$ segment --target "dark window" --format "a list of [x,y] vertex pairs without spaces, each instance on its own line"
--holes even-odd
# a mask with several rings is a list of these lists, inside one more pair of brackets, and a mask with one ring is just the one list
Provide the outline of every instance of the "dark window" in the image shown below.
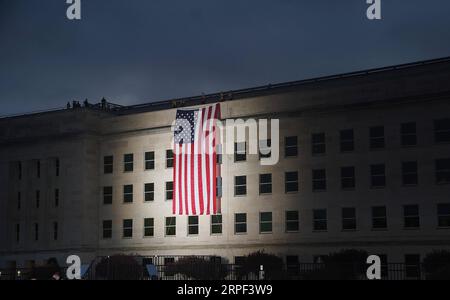
[[134,155],[132,154],[125,154],[124,157],[124,172],[132,172],[134,167]]
[[41,174],[41,164],[40,160],[37,160],[36,162],[36,166],[37,178],[40,178]]
[[354,189],[355,187],[355,168],[353,167],[342,167],[341,170],[341,185],[342,189]]
[[419,207],[418,205],[406,205],[403,207],[404,215],[404,227],[407,228],[416,228],[420,227]]
[[34,225],[35,241],[38,241],[39,239],[39,225],[40,224],[36,223]]
[[326,153],[326,146],[325,137],[325,133],[314,133],[316,134],[312,134],[312,153],[313,155],[324,154]]
[[272,212],[261,212],[260,215],[260,233],[268,233],[272,232]]
[[55,189],[54,192],[54,205],[55,207],[59,207],[59,202],[60,196],[59,189]]
[[131,219],[124,219],[123,222],[123,238],[132,238],[133,236],[133,220]]
[[188,216],[188,235],[198,235],[199,231],[199,221],[198,216]]
[[272,174],[260,174],[259,177],[259,190],[260,194],[268,194],[272,193]]
[[417,139],[416,124],[415,122],[411,122],[409,123],[405,123],[401,124],[401,142],[402,146],[413,146],[417,145]]
[[18,179],[21,180],[22,178],[22,162],[19,161],[17,165],[18,169]]
[[144,186],[144,201],[148,202],[150,201],[154,201],[154,183],[146,183]]
[[286,219],[286,232],[297,232],[299,229],[299,212],[297,211],[286,211],[286,215],[285,213]]
[[326,177],[326,171],[327,170],[323,169],[312,170],[312,178],[313,182],[312,183],[313,191],[322,191],[326,190],[327,186]]
[[17,210],[20,210],[21,208],[21,192],[18,192],[17,195]]
[[155,169],[155,154],[152,150],[152,152],[145,152],[145,170],[151,170]]
[[211,215],[211,234],[222,234],[222,215]]
[[113,198],[113,187],[111,186],[107,186],[103,187],[103,204],[107,205],[112,204]]
[[340,133],[340,151],[343,152],[349,152],[354,151],[354,133],[353,129],[347,129],[345,130],[341,130]]
[[144,221],[144,237],[153,237],[154,235],[154,218],[145,218]]
[[247,214],[245,213],[236,213],[235,216],[235,232],[236,234],[241,233],[246,233],[247,231]]
[[450,203],[441,203],[443,204],[438,204],[437,208],[438,224],[439,227],[447,228],[450,227]]
[[173,181],[169,181],[171,182],[166,182],[166,200],[173,200]]
[[420,255],[416,254],[406,254],[405,257],[405,272],[406,278],[419,278],[420,274]]
[[103,239],[110,239],[112,236],[112,220],[103,220]]
[[105,174],[109,174],[113,173],[113,156],[105,156],[104,159],[104,172]]
[[327,210],[325,209],[314,209],[313,212],[313,229],[316,231],[326,231],[327,229]]
[[357,226],[356,221],[356,209],[354,208],[342,208],[342,229],[345,230],[356,230]]
[[55,159],[55,175],[57,178],[60,174],[60,161],[59,159]]
[[19,243],[20,241],[20,224],[16,224],[16,242]]
[[288,157],[294,157],[298,155],[298,140],[297,136],[292,136],[288,137],[285,137],[285,156]]
[[413,161],[409,162],[402,162],[402,175],[403,185],[417,185],[418,183],[418,166],[416,161]]
[[375,229],[385,229],[387,228],[387,224],[386,207],[384,206],[379,206],[377,207],[372,207],[372,228]]
[[246,142],[238,142],[240,143],[235,143],[235,150],[234,161],[237,162],[242,161],[246,161]]
[[167,150],[166,151],[166,168],[173,168],[174,158],[173,154],[173,150],[171,149]]
[[123,202],[126,203],[132,203],[133,201],[133,185],[124,185],[123,188]]
[[434,123],[435,143],[443,143],[450,142],[450,118],[448,119],[445,119],[435,120]]
[[369,129],[370,139],[370,149],[381,149],[385,147],[384,127],[382,126],[378,126],[376,127],[372,127]]
[[39,208],[40,206],[40,192],[38,189],[36,192],[36,208]]
[[387,186],[386,185],[385,166],[384,164],[377,164],[375,165],[371,165],[371,187],[375,188],[379,188]]
[[435,170],[436,178],[436,183],[439,184],[446,184],[450,183],[450,159],[439,159],[435,161],[435,165],[436,171]]
[[293,192],[297,192],[298,190],[298,172],[285,172],[285,191],[286,193]]
[[235,196],[237,196],[246,195],[247,191],[246,186],[246,176],[235,176]]
[[58,224],[57,222],[53,222],[53,240],[56,241],[58,240]]
[[166,220],[165,227],[165,235],[168,236],[175,236],[176,234],[176,217],[166,217],[165,222]]
[[271,139],[267,139],[269,140],[265,140],[259,141],[259,158],[270,158],[271,156]]

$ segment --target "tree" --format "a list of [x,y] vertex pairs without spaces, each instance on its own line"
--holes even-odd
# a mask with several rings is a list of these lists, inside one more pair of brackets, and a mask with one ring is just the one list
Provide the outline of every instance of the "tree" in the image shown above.
[[181,274],[191,279],[202,280],[223,280],[228,274],[227,266],[222,264],[220,257],[214,257],[206,258],[193,256],[189,256],[178,259],[177,261],[170,264],[166,267],[165,272],[171,274]]
[[262,251],[258,251],[248,255],[243,258],[242,264],[238,267],[237,272],[238,277],[242,278],[247,276],[252,273],[258,277],[260,270],[260,266],[262,265],[264,269],[264,278],[269,280],[274,279],[283,279],[286,275],[283,269],[283,259],[273,254],[269,254]]
[[103,257],[97,265],[95,266],[96,278],[111,280],[137,280],[141,279],[142,275],[142,268],[133,256],[120,254],[107,257]]

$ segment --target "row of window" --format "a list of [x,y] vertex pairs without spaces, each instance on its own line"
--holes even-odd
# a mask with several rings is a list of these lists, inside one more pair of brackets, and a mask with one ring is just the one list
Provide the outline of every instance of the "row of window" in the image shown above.
[[[420,214],[418,205],[405,205],[403,208],[404,229],[416,229],[420,228]],[[374,206],[372,209],[372,229],[377,230],[384,230],[388,228],[387,212],[385,206]],[[342,208],[341,214],[342,228],[343,231],[352,231],[357,230],[357,223],[356,208],[350,207]],[[328,231],[328,220],[327,209],[314,209],[312,212],[314,231]],[[450,228],[450,204],[437,204],[437,219],[439,228]],[[300,227],[299,211],[285,211],[285,232],[298,232]],[[259,230],[260,234],[273,232],[273,217],[272,212],[260,212],[259,217]],[[236,213],[234,216],[234,234],[243,234],[247,233],[247,213]],[[222,234],[222,215],[212,215],[210,218],[210,234]],[[164,225],[165,227],[165,236],[176,236],[176,217],[166,217]],[[199,216],[188,216],[188,235],[198,235],[199,231]],[[155,223],[154,218],[144,218],[144,237],[153,237],[155,232]],[[124,219],[122,229],[122,238],[133,238],[133,219]],[[113,230],[112,220],[103,220],[103,239],[111,239]]]
[[[58,189],[54,189],[53,192],[53,207],[57,208],[60,204],[60,190]],[[36,190],[35,193],[35,200],[34,204],[35,208],[39,209],[41,205],[41,192],[40,190]],[[17,192],[17,210],[21,210],[22,206],[22,194],[19,190],[19,192]]]
[[[40,230],[39,223],[34,223],[33,226],[33,238],[35,242],[39,241],[40,237]],[[58,222],[53,222],[52,225],[52,239],[55,241],[59,240],[58,239]],[[19,243],[21,239],[21,225],[18,223],[15,228],[15,238],[17,243]]]

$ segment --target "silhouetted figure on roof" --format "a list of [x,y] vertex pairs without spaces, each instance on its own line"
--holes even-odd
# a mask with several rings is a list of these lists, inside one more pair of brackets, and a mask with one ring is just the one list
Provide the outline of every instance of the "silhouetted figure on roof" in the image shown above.
[[67,109],[70,109],[71,107],[70,102],[67,102]]
[[88,99],[85,99],[84,102],[84,107],[89,107],[89,104]]

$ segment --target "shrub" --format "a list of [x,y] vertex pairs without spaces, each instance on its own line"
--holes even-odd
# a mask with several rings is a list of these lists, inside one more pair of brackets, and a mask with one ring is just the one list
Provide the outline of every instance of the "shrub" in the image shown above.
[[62,278],[61,270],[60,266],[55,258],[51,258],[47,260],[47,261],[44,265],[38,266],[33,266],[33,267],[29,276],[30,279],[43,280],[51,280],[54,274],[58,273]]
[[424,258],[423,263],[424,270],[426,274],[426,278],[429,280],[450,280],[450,251],[440,250],[442,251],[434,251],[430,253]]
[[227,266],[222,264],[220,258],[216,257],[207,258],[192,256],[181,258],[177,261],[170,264],[166,267],[165,272],[169,274],[180,274],[184,275],[189,278],[199,280],[223,280],[228,274]]
[[248,277],[248,275],[252,273],[258,276],[260,270],[260,266],[263,265],[264,269],[264,275],[265,279],[283,279],[286,275],[283,269],[283,259],[273,254],[269,254],[262,251],[258,251],[248,255],[243,258],[242,264],[238,267],[237,272],[238,277]]
[[102,258],[95,268],[96,276],[98,278],[110,280],[139,280],[142,276],[142,268],[133,256],[120,254]]

